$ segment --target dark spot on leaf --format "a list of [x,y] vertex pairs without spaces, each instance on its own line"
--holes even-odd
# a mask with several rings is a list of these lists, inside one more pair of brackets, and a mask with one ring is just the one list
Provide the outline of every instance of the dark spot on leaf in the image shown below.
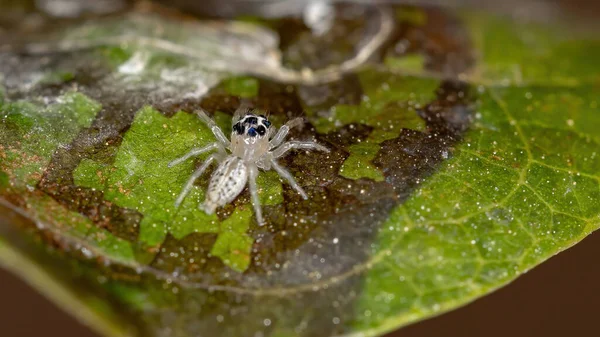
[[206,272],[207,277],[215,271],[224,268],[223,262],[217,257],[211,256],[210,252],[217,238],[217,233],[193,233],[180,240],[175,239],[172,235],[168,235],[164,242],[162,243],[160,251],[149,265],[166,272],[171,273],[178,270],[187,274],[196,274],[199,272]]

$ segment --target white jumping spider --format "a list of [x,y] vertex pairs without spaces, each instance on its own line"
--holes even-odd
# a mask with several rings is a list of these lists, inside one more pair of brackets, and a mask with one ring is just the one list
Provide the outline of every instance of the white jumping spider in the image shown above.
[[291,173],[277,163],[276,159],[282,157],[289,151],[294,149],[317,150],[329,152],[328,148],[311,141],[284,141],[290,129],[303,124],[303,118],[295,118],[289,121],[276,132],[276,128],[271,126],[271,122],[264,116],[245,111],[245,107],[241,106],[235,113],[233,117],[233,124],[230,141],[212,119],[201,109],[194,112],[208,125],[217,139],[217,141],[201,148],[195,148],[182,157],[170,162],[168,168],[176,165],[192,157],[207,152],[215,150],[192,175],[175,202],[177,208],[192,188],[195,180],[199,178],[213,161],[220,163],[210,179],[205,201],[200,207],[208,214],[212,214],[217,207],[221,207],[234,200],[243,190],[248,182],[256,218],[259,225],[264,225],[256,180],[258,173],[258,169],[267,170],[273,169],[284,179],[306,200],[308,196],[295,180]]

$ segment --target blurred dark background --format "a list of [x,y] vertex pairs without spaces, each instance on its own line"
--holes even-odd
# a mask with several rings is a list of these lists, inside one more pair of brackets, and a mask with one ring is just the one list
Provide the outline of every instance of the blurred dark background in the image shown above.
[[[598,336],[597,318],[600,306],[600,266],[597,261],[600,256],[600,233],[596,232],[572,248],[554,257],[521,277],[511,284],[458,310],[412,325],[390,334],[385,337],[434,337],[438,336],[451,337],[457,336],[470,337],[484,336],[488,337],[575,336]],[[63,312],[20,280],[4,271],[0,271],[0,324],[6,337],[60,336],[65,337],[98,337],[84,326]]]

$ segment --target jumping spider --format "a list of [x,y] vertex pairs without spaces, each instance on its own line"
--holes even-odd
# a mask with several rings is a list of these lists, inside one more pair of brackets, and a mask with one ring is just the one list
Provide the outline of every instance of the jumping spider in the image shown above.
[[191,176],[176,201],[174,206],[178,207],[192,188],[195,180],[199,178],[214,160],[219,163],[210,180],[205,201],[200,208],[208,214],[212,214],[217,207],[221,207],[234,200],[243,190],[248,182],[256,219],[259,225],[264,225],[256,181],[258,174],[258,169],[267,170],[273,169],[284,179],[306,200],[308,196],[295,180],[291,173],[277,163],[276,159],[282,157],[289,151],[295,149],[316,150],[330,152],[326,147],[311,141],[284,141],[290,129],[304,124],[302,118],[294,118],[281,127],[278,132],[264,115],[257,115],[251,112],[244,112],[244,108],[240,107],[235,113],[232,122],[233,126],[230,141],[212,119],[201,109],[195,111],[202,121],[207,124],[215,136],[217,141],[201,148],[195,148],[183,156],[169,163],[167,167],[172,167],[192,157],[207,152],[215,150]]

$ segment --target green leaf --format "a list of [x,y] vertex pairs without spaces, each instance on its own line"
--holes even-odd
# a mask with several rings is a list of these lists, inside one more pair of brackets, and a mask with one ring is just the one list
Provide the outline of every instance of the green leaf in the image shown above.
[[[486,13],[443,13],[429,9],[397,7],[394,11],[399,28],[370,65],[348,68],[340,66],[358,51],[348,45],[373,38],[371,24],[386,21],[377,11],[359,10],[337,19],[336,28],[320,37],[276,18],[261,27],[241,22],[218,25],[192,20],[184,24],[164,15],[131,13],[119,18],[100,19],[50,32],[37,42],[21,34],[0,56],[0,262],[105,336],[123,336],[375,336],[458,307],[503,286],[555,254],[575,244],[600,226],[600,109],[598,105],[600,68],[590,60],[600,58],[600,41],[562,28],[515,22]],[[193,149],[216,141],[213,133],[192,111],[202,106],[228,135],[233,113],[242,102],[263,111],[277,128],[294,116],[305,116],[306,124],[290,132],[290,140],[314,140],[328,147],[331,153],[292,151],[280,160],[310,197],[305,200],[273,171],[261,172],[258,181],[260,199],[267,226],[258,226],[247,190],[211,216],[200,209],[212,169],[198,179],[180,208],[174,204],[184,184],[208,153],[169,168],[168,163]],[[313,69],[297,71],[284,68],[281,63],[310,64]],[[283,39],[278,45],[275,30],[279,30]]]

